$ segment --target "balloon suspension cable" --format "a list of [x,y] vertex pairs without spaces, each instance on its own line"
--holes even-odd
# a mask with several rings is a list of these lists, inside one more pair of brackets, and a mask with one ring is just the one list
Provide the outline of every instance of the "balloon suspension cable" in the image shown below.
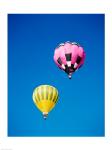
[[43,116],[44,120],[46,120],[48,115],[48,113],[44,113],[43,111]]

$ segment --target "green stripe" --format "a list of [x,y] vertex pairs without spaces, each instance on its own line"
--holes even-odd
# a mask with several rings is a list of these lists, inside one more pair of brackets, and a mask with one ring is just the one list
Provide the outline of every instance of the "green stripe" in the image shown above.
[[41,90],[40,94],[41,92],[41,98],[43,101],[44,97],[44,87],[43,86],[40,88]]
[[56,89],[56,94],[57,92],[55,103],[57,102],[58,98],[58,91]]
[[[57,95],[54,94],[54,96],[52,100],[54,102],[56,98]],[[54,93],[56,93],[56,89],[54,88],[53,87]]]
[[58,97],[57,98],[55,102],[55,105],[57,103]]
[[46,88],[47,87],[43,86],[43,97],[44,101],[46,97]]
[[50,95],[50,100],[52,100],[53,96],[53,87],[50,87],[51,90]]
[[46,99],[47,101],[48,99],[48,88],[50,87],[46,86],[45,92],[46,96],[45,95]]
[[37,98],[39,102],[41,100],[40,95],[38,91],[39,90],[38,88],[36,95],[37,93]]
[[35,99],[35,102],[38,103],[37,97],[34,95]]

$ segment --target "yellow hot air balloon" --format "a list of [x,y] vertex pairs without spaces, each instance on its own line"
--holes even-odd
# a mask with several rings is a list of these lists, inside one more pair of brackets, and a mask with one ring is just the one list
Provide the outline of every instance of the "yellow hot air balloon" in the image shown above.
[[48,115],[48,114],[54,107],[58,99],[58,91],[55,87],[48,85],[41,85],[36,88],[35,89],[33,93],[33,100],[36,106],[43,114],[44,119],[46,119]]

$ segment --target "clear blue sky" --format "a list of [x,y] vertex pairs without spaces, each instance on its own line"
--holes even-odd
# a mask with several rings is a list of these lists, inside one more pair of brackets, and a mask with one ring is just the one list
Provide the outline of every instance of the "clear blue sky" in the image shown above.
[[[90,14],[84,15],[80,14],[68,15],[48,15],[44,14],[30,15],[13,15],[9,14],[8,17],[8,136],[104,136],[104,14],[98,14],[94,15]],[[57,68],[53,60],[53,56],[55,48],[60,42],[73,41],[77,42],[84,47],[86,54],[86,58],[84,66],[75,73],[74,74],[70,81],[67,76],[64,72]],[[58,89],[59,93],[59,100],[56,106],[49,114],[47,120],[44,120],[41,113],[35,106],[32,99],[32,95],[34,88],[41,84],[49,84],[54,86]]]

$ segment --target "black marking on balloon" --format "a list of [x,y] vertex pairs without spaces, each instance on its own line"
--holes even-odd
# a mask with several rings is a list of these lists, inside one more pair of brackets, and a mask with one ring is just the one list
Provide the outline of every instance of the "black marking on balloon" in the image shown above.
[[74,64],[71,64],[71,68],[74,72],[76,69],[75,67],[74,69]]
[[60,57],[57,59],[57,62],[61,65],[62,65],[62,61]]
[[74,64],[71,64],[71,66],[69,68],[68,65],[65,65],[65,70],[64,71],[68,74],[73,72],[77,69],[75,67],[74,69]]
[[64,70],[68,75],[69,73],[69,68],[66,64],[65,66],[65,70]]
[[79,56],[78,55],[76,62],[78,65],[80,63],[82,58]]
[[73,54],[69,53],[71,54],[65,54],[66,60],[67,61],[71,61],[71,55]]

